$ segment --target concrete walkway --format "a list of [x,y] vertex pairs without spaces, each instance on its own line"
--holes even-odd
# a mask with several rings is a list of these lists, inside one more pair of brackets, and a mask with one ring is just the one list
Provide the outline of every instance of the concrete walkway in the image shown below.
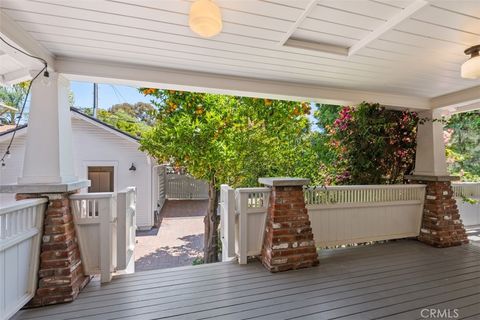
[[204,226],[203,220],[207,209],[208,201],[204,200],[172,200],[165,203],[161,213],[161,224],[159,229],[155,228],[148,231],[138,231],[136,238],[137,242],[135,250],[135,272],[141,271],[184,266],[191,265],[195,259],[203,256]]

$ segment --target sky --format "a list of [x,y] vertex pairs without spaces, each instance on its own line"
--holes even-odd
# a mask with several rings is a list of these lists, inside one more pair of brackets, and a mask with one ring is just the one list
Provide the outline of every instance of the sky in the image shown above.
[[[104,109],[109,109],[112,105],[126,102],[130,103],[143,102],[148,102],[151,100],[138,92],[137,88],[128,86],[105,84],[98,84],[99,98],[99,108]],[[93,103],[93,83],[71,81],[70,83],[72,92],[73,92],[75,101],[74,104],[75,107],[92,107]]]

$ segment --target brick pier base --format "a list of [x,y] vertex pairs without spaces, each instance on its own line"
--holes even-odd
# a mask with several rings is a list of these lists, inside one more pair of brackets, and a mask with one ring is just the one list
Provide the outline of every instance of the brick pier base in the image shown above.
[[467,235],[458,210],[451,185],[451,177],[435,177],[409,176],[408,178],[412,183],[427,184],[420,234],[418,240],[435,247],[450,247],[469,243]]
[[17,194],[17,199],[49,197],[49,204],[45,212],[40,257],[40,265],[38,273],[38,288],[34,297],[26,307],[36,307],[73,301],[81,290],[89,282],[90,278],[84,274],[75,232],[73,221],[73,216],[70,210],[70,202],[68,197],[72,193],[64,193],[60,194]]
[[304,200],[304,196],[302,186],[308,184],[308,180],[304,179],[270,178],[265,178],[258,181],[272,187],[267,215],[266,226],[261,257],[262,262],[266,269],[272,272],[276,272],[316,266],[319,262],[312,231]]

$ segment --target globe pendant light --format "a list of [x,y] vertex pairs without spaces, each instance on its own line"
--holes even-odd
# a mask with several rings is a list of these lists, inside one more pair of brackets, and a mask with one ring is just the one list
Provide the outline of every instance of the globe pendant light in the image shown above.
[[476,45],[471,47],[466,50],[465,49],[465,54],[470,55],[470,59],[463,63],[462,67],[461,68],[461,75],[463,78],[474,79],[480,78],[480,54],[479,56],[480,49],[480,45]]
[[214,36],[218,34],[222,29],[222,19],[220,10],[218,6],[211,0],[197,0],[191,5],[189,19],[189,24],[192,31],[203,37],[209,38]]

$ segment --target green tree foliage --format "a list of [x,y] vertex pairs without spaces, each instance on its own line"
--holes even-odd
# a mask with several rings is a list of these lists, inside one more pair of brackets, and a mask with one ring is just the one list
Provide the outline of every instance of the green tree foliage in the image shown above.
[[[330,145],[334,150],[336,158],[332,163],[336,176],[331,178],[332,182],[347,184],[387,184],[402,183],[404,174],[410,173],[413,168],[416,143],[416,131],[418,120],[416,113],[403,111],[388,110],[378,104],[361,103],[357,108],[345,107],[341,109],[337,118],[328,130],[328,134],[330,138]],[[316,115],[320,122],[327,122],[332,120],[332,108],[327,108],[326,115]]]
[[150,126],[154,124],[155,120],[155,109],[151,104],[142,102],[138,102],[134,104],[127,103],[115,104],[108,110],[112,113],[122,112],[127,114],[141,122],[145,123],[145,124]]
[[312,147],[319,160],[318,182],[326,185],[334,183],[338,167],[339,151],[332,142],[332,137],[331,132],[335,121],[339,116],[342,107],[337,105],[317,104],[314,114],[317,126],[319,130],[315,132],[312,132]]
[[5,124],[12,125],[16,124],[17,116],[20,111],[24,101],[29,83],[28,81],[17,84],[10,87],[6,86],[0,86],[0,102],[8,106],[17,109],[15,110],[4,111],[0,116],[0,124]]
[[317,125],[322,133],[328,132],[332,127],[335,121],[339,116],[340,111],[342,110],[342,106],[337,105],[321,104],[316,105],[317,108],[314,113],[315,118],[317,121]]
[[319,162],[311,147],[310,130],[307,114],[310,110],[309,103],[303,103],[208,94],[143,88],[141,92],[152,97],[157,109],[157,121],[155,127],[148,131],[141,140],[142,148],[161,162],[167,161],[184,168],[195,178],[207,180],[209,184],[209,205],[205,223],[205,251],[204,258],[206,263],[217,261],[217,233],[218,221],[216,213],[219,185],[225,183],[235,186],[257,186],[257,178],[263,176],[315,176]]
[[445,127],[445,138],[447,153],[447,157],[449,165],[449,170],[452,174],[459,175],[466,181],[480,181],[480,110],[456,114],[449,119]]
[[[103,109],[97,109],[97,118],[102,121],[113,126],[118,129],[137,137],[141,137],[144,132],[148,130],[150,126],[154,123],[155,116],[154,115],[154,109],[152,105],[141,102],[139,102],[133,105],[126,103],[114,105],[107,110]],[[92,116],[93,112],[92,108],[81,108],[82,112]]]

